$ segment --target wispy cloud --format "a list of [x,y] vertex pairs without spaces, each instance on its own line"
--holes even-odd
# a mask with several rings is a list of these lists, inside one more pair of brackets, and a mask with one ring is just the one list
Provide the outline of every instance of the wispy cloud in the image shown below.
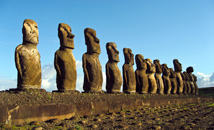
[[213,73],[210,75],[206,75],[200,72],[197,72],[196,77],[197,75],[198,79],[197,83],[200,88],[205,87],[214,87],[214,73]]

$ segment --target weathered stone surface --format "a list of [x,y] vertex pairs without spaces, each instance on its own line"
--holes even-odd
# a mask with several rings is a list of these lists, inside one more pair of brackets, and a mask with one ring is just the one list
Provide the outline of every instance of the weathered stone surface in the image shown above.
[[183,82],[183,92],[184,94],[188,94],[188,92],[189,90],[188,91],[189,87],[186,81],[187,79],[186,80],[186,75],[185,74],[181,72],[181,74]]
[[74,43],[73,38],[76,36],[71,33],[71,27],[68,25],[64,23],[60,23],[58,27],[58,36],[60,40],[60,46],[59,50],[56,51],[55,56],[54,65],[57,72],[57,76],[56,80],[58,91],[62,91],[63,92],[68,90],[72,91],[71,90],[75,91],[76,87],[77,73],[76,66],[76,62],[72,52],[74,48]]
[[155,80],[156,78],[157,88],[157,93],[162,94],[164,94],[164,86],[163,81],[161,76],[162,74],[162,68],[160,64],[160,61],[157,59],[152,62],[154,63],[156,67]]
[[191,96],[193,97],[183,98],[185,97],[179,98],[174,97],[168,98],[168,97],[160,99],[155,98],[153,99],[136,99],[134,100],[128,99],[121,101],[113,100],[115,101],[103,101],[83,102],[79,103],[63,104],[44,104],[32,105],[8,106],[8,105],[0,107],[0,123],[19,125],[23,124],[24,123],[36,121],[36,122],[52,120],[58,121],[64,119],[68,119],[75,116],[87,116],[95,114],[104,114],[107,112],[114,112],[112,113],[118,112],[122,110],[131,110],[144,108],[149,106],[153,107],[170,105],[177,104],[185,104],[192,103],[209,102],[214,100],[213,98],[207,98],[199,97]]
[[189,74],[185,71],[182,73],[185,75],[186,79],[187,90],[187,94],[191,94],[192,90],[190,83],[190,78]]
[[103,77],[102,74],[102,67],[99,60],[99,56],[101,52],[100,49],[100,43],[99,45],[100,40],[96,37],[96,31],[90,28],[86,28],[84,31],[85,39],[85,43],[87,46],[87,51],[84,55],[83,53],[82,61],[83,65],[82,63],[83,68],[84,76],[83,90],[86,92],[101,92],[102,90]]
[[37,44],[39,43],[38,36],[39,35],[38,31],[38,27],[36,22],[30,19],[26,19],[23,24],[22,32],[23,34],[23,43],[17,46],[15,52],[15,60],[16,66],[18,73],[18,81],[17,88],[18,90],[25,89],[33,88],[34,89],[40,89],[41,87],[41,67],[40,56],[39,52],[37,48]]
[[133,68],[134,62],[134,56],[131,49],[127,48],[124,48],[123,51],[125,59],[125,62],[123,66],[123,92],[126,93],[135,93],[136,91],[136,82],[135,73]]
[[194,82],[194,78],[192,72],[194,71],[193,68],[194,67],[188,67],[186,70],[188,74],[189,78],[190,85],[191,89],[191,94],[195,94],[195,89]]
[[149,85],[147,74],[146,75],[147,65],[146,61],[143,56],[144,55],[138,54],[135,57],[135,59],[137,68],[135,72],[136,80],[136,91],[139,93],[146,94],[148,93]]
[[146,59],[147,63],[147,68],[146,72],[148,77],[149,83],[149,90],[151,94],[156,94],[157,92],[157,85],[156,80],[154,76],[154,74],[156,71],[156,69],[155,64],[153,64],[151,59]]
[[173,68],[169,68],[170,72],[170,77],[169,77],[171,82],[172,90],[171,89],[171,94],[176,94],[177,92],[177,86],[176,75],[174,71],[173,72]]
[[173,61],[175,74],[176,74],[177,85],[178,89],[177,93],[180,94],[184,93],[183,92],[183,81],[181,76],[182,66],[180,62],[179,63],[178,59],[174,59]]
[[109,59],[106,65],[106,89],[108,93],[120,92],[121,86],[123,81],[122,80],[122,76],[117,64],[119,61],[119,50],[118,52],[116,44],[112,42],[108,42],[106,45],[107,55],[108,53],[108,59]]
[[171,92],[171,87],[172,89],[171,85],[171,82],[169,78],[170,74],[170,71],[168,67],[167,68],[167,64],[162,64],[163,75],[162,75],[164,86],[164,93],[166,94],[170,94]]
[[195,92],[196,95],[198,95],[199,89],[198,91],[197,78],[193,73],[194,80]]

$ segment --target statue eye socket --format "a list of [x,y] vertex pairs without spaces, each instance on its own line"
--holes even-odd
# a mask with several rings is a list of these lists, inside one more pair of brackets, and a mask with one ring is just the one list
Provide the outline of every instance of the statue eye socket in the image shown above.
[[38,26],[36,26],[34,27],[38,29]]

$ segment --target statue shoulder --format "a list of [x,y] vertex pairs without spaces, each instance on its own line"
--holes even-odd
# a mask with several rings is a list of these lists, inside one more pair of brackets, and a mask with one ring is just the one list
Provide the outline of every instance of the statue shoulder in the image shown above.
[[24,48],[25,47],[21,44],[17,46],[15,51],[18,52]]

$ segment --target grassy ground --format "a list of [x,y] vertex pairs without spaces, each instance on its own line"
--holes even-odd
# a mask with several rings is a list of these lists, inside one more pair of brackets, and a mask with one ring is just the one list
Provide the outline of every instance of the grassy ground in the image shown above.
[[210,97],[214,97],[214,87],[209,87],[207,88],[199,88],[199,95],[204,96]]

